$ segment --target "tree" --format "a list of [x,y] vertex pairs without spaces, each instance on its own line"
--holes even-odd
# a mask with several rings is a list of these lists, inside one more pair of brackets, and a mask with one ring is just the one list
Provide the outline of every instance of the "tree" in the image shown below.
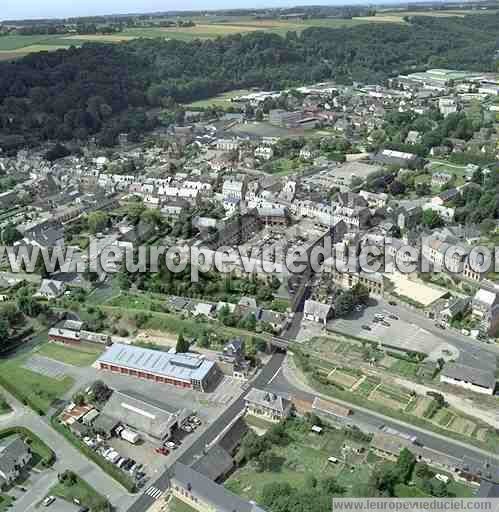
[[422,216],[422,221],[424,225],[431,229],[435,229],[444,225],[444,222],[442,218],[439,213],[431,209],[425,209]]
[[107,226],[109,222],[109,215],[102,211],[96,211],[88,214],[87,222],[88,228],[91,233],[95,234],[104,230]]
[[369,292],[368,288],[364,285],[360,283],[356,283],[351,289],[353,297],[354,304],[361,304],[366,305],[369,301]]
[[0,317],[0,350],[3,348],[2,345],[4,346],[8,344],[9,332],[9,324],[6,319]]
[[14,243],[22,238],[22,236],[16,228],[14,224],[8,223],[2,231],[1,236],[2,243],[6,245],[13,245]]
[[336,495],[345,493],[345,488],[337,482],[334,477],[326,477],[320,481],[320,486],[324,493],[331,495]]
[[182,333],[180,333],[177,338],[176,351],[178,353],[185,353],[189,352],[190,345],[189,343],[184,337]]
[[85,405],[85,397],[82,392],[81,394],[80,392],[74,395],[72,400],[77,406],[81,406]]
[[398,477],[399,482],[404,483],[408,483],[411,478],[412,473],[416,462],[416,458],[412,452],[406,448],[403,448],[400,453],[398,457],[395,470]]
[[341,317],[345,316],[353,310],[354,304],[354,300],[352,292],[349,290],[344,290],[339,293],[336,298],[334,305],[335,314],[337,317]]
[[308,490],[314,489],[316,488],[318,483],[317,479],[314,475],[310,474],[307,474],[305,478],[305,488]]

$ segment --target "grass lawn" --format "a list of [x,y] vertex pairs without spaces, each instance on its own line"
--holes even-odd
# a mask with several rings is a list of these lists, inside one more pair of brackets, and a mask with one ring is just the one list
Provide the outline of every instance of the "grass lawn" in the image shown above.
[[82,506],[85,506],[92,510],[97,510],[100,505],[106,500],[98,493],[84,480],[77,476],[76,483],[72,484],[65,482],[59,482],[49,490],[48,495],[53,495],[63,499],[74,504],[74,499],[76,498]]
[[408,498],[431,497],[416,486],[411,486],[404,484],[397,484],[395,487],[395,496],[402,498]]
[[24,400],[33,408],[44,413],[46,413],[54,402],[70,390],[73,384],[73,378],[66,376],[59,380],[37,373],[22,367],[31,354],[27,354],[0,361],[0,385],[3,385],[19,399]]
[[[0,36],[0,51],[13,51],[28,47],[32,47],[37,45],[50,46],[60,46],[65,44],[57,36],[43,35],[9,35],[9,36]],[[69,42],[66,46],[70,46]]]
[[5,494],[0,494],[0,512],[3,512],[8,510],[12,505],[13,501],[11,497]]
[[205,100],[200,100],[187,104],[186,107],[193,108],[207,108],[211,106],[223,107],[227,107],[232,105],[231,98],[248,94],[251,91],[247,90],[236,90],[227,92]]
[[133,319],[139,312],[148,315],[146,322],[140,329],[149,329],[177,335],[181,332],[188,337],[198,338],[205,332],[215,333],[220,338],[230,338],[236,336],[243,337],[245,340],[256,337],[264,339],[268,339],[268,334],[264,333],[256,333],[237,328],[223,326],[215,321],[203,321],[193,318],[182,318],[175,314],[152,311],[151,308],[140,307],[140,304],[121,307],[104,305],[100,308],[107,314],[112,316],[118,314],[122,320],[127,319],[133,324]]
[[9,413],[11,410],[11,408],[3,396],[0,395],[0,415]]
[[247,414],[245,417],[245,422],[249,425],[261,430],[267,430],[271,428],[276,423],[273,423],[264,419],[258,417],[251,414]]
[[37,353],[37,354],[71,365],[85,367],[92,365],[98,357],[102,354],[103,350],[102,347],[84,343],[80,346],[76,347],[68,347],[50,342],[41,346]]
[[418,368],[419,368],[418,364],[398,359],[390,368],[390,372],[391,371],[400,375],[414,380],[417,376]]
[[285,312],[291,307],[291,303],[288,299],[276,298],[270,303],[270,308],[275,311],[281,312]]
[[[288,482],[294,487],[301,487],[305,484],[307,475],[312,475],[319,479],[329,477],[337,477],[340,484],[344,485],[349,488],[359,482],[366,483],[369,477],[370,470],[368,465],[349,460],[348,468],[342,463],[332,464],[327,461],[328,457],[334,456],[341,460],[343,457],[341,449],[344,443],[357,446],[359,444],[347,439],[344,431],[335,429],[326,429],[322,435],[312,433],[309,426],[296,425],[293,421],[287,431],[292,440],[287,446],[274,446],[271,451],[280,461],[279,467],[272,471],[257,472],[252,463],[248,463],[234,472],[225,484],[228,489],[246,499],[258,500],[265,485],[269,483],[282,482]],[[350,466],[355,466],[355,470],[351,473]],[[360,457],[366,457],[366,453]]]
[[171,512],[196,512],[195,509],[194,509],[182,501],[175,497],[173,497],[170,501],[168,505],[168,511]]

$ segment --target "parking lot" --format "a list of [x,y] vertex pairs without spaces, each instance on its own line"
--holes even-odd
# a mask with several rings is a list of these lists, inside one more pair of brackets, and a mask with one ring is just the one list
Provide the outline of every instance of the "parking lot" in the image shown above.
[[51,378],[60,379],[64,378],[64,376],[68,374],[68,366],[62,363],[46,357],[36,355],[32,355],[26,362],[23,367],[34,372]]
[[[437,359],[442,355],[452,358],[458,358],[459,352],[456,348],[434,334],[412,323],[407,322],[400,318],[394,319],[389,316],[394,313],[390,310],[381,306],[370,306],[360,311],[356,311],[346,318],[332,320],[328,324],[328,328],[337,331],[388,345],[395,348],[421,352],[427,354],[433,359]],[[385,324],[374,321],[375,315],[383,315]]]

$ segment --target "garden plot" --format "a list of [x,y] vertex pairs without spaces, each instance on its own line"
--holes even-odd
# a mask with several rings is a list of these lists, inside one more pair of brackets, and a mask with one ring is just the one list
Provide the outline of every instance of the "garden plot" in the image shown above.
[[454,414],[446,408],[443,408],[438,411],[437,412],[433,418],[433,422],[438,424],[440,426],[446,428],[448,428],[451,423],[455,418],[455,414]]
[[379,378],[371,376],[366,376],[366,377],[358,387],[357,386],[356,392],[362,396],[366,398],[380,385],[381,381]]
[[433,399],[429,397],[418,396],[416,400],[409,405],[411,414],[412,414],[420,418],[424,418],[424,415],[433,401]]
[[412,397],[409,393],[404,392],[402,389],[384,384],[381,384],[369,397],[369,398],[379,403],[396,410],[405,409],[411,401]]
[[351,373],[338,369],[333,369],[328,375],[328,380],[345,388],[350,389],[362,378],[362,375],[358,375]]
[[471,420],[459,416],[455,416],[452,422],[449,424],[448,428],[451,430],[466,436],[471,436],[477,427],[476,423]]

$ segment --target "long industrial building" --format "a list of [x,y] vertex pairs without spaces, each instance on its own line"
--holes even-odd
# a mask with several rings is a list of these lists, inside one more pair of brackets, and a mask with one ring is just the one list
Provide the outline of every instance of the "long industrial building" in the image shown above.
[[97,363],[100,369],[152,381],[205,392],[218,380],[220,374],[216,362],[206,360],[205,358],[189,354],[175,354],[117,343],[108,348],[104,354],[98,359]]

